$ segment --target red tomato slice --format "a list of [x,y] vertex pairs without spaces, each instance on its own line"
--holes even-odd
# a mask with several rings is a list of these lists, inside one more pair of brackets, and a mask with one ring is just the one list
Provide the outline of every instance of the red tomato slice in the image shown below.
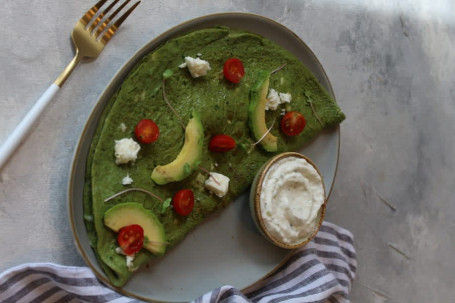
[[187,216],[192,212],[194,205],[194,194],[192,190],[190,189],[183,189],[174,194],[172,202],[173,207],[175,211],[179,214],[183,216]]
[[306,121],[304,117],[301,113],[293,111],[289,112],[284,115],[281,121],[281,130],[288,136],[295,136],[301,133],[305,127],[306,125]]
[[141,119],[135,128],[135,135],[137,139],[140,143],[147,144],[155,142],[158,139],[159,135],[159,129],[155,122],[153,120],[149,119]]
[[213,152],[226,152],[232,150],[236,147],[236,143],[234,139],[231,137],[227,135],[223,134],[219,134],[212,137],[210,142],[209,145],[209,150]]
[[225,78],[229,81],[233,83],[239,83],[241,79],[244,75],[244,68],[243,64],[241,60],[237,58],[229,58],[224,64],[223,71]]
[[122,227],[119,231],[117,238],[119,245],[123,251],[127,255],[131,255],[136,253],[140,251],[143,245],[144,239],[144,233],[143,229],[140,225],[134,224],[128,226]]

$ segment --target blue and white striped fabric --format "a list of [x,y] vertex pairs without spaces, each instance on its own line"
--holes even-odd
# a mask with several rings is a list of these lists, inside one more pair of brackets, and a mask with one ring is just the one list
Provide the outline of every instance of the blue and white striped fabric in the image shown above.
[[[196,299],[193,303],[218,303],[283,302],[289,303],[320,302],[349,302],[349,293],[355,274],[357,266],[352,234],[348,231],[328,222],[324,222],[316,237],[305,247],[296,251],[273,275],[257,284],[254,289],[249,289],[244,293],[232,286],[222,286]],[[0,302],[4,303],[37,302],[109,302],[113,303],[134,302],[143,302],[132,298],[125,297],[104,286],[95,277],[89,268],[81,267],[70,267],[47,263],[19,265],[0,274]]]

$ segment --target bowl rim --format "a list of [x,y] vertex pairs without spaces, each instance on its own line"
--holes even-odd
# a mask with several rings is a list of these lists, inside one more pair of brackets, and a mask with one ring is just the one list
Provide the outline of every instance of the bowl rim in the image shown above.
[[[263,167],[259,170],[257,179],[252,189],[254,191],[253,196],[253,210],[256,221],[261,231],[269,241],[282,248],[289,249],[296,249],[304,246],[310,242],[315,237],[321,226],[325,216],[326,207],[328,199],[326,195],[324,180],[318,168],[310,158],[298,152],[285,152],[275,156],[265,163]],[[263,217],[262,216],[260,198],[264,179],[271,167],[277,163],[278,161],[288,157],[297,157],[305,160],[314,167],[321,179],[321,185],[323,189],[324,200],[318,212],[319,220],[317,225],[313,232],[301,242],[294,244],[285,243],[276,238],[268,229]]]

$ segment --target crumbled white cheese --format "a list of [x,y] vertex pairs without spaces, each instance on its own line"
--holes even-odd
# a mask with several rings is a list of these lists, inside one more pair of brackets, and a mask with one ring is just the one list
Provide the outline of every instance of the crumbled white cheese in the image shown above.
[[116,159],[115,163],[118,165],[121,164],[125,164],[129,162],[133,162],[137,159],[137,155],[140,149],[140,145],[132,139],[130,138],[126,138],[119,140],[115,140],[115,155]]
[[131,185],[133,182],[133,180],[129,175],[128,173],[122,180],[122,185]]
[[265,107],[266,110],[276,110],[279,104],[280,104],[280,100],[279,95],[277,91],[273,89],[270,89],[268,94],[267,97],[267,101]]
[[279,105],[285,103],[290,103],[292,99],[292,98],[291,94],[287,93],[280,93],[275,90],[274,88],[270,89],[267,97],[267,101],[265,107],[266,110],[276,110]]
[[281,103],[290,103],[292,101],[292,97],[290,93],[279,93],[279,95]]
[[127,129],[126,125],[123,123],[122,122],[119,126],[120,130],[123,132],[125,132]]
[[126,265],[129,271],[133,271],[137,270],[137,267],[135,267],[133,262],[135,257],[135,255],[126,255]]
[[228,191],[230,179],[228,177],[218,173],[214,172],[210,172],[210,176],[204,183],[205,187],[219,197],[224,197]]
[[180,68],[183,68],[188,67],[188,69],[192,77],[195,78],[203,76],[207,74],[207,71],[211,69],[209,62],[206,61],[199,58],[193,58],[189,56],[185,57],[185,62],[179,65]]
[[126,258],[126,265],[128,269],[130,272],[135,271],[139,268],[137,267],[135,267],[133,261],[134,263],[135,255],[136,254],[128,255],[123,251],[121,247],[117,247],[115,250],[117,254],[124,255]]

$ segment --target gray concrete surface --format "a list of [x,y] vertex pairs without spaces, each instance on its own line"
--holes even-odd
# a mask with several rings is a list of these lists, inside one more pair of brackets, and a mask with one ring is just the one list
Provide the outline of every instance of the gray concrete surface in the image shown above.
[[[138,48],[167,29],[191,18],[218,12],[249,12],[264,15],[287,26],[303,39],[317,55],[329,76],[339,103],[348,118],[341,126],[341,150],[339,167],[326,219],[350,230],[355,235],[359,266],[352,292],[352,302],[452,302],[454,293],[455,262],[451,259],[455,250],[455,198],[453,194],[455,161],[455,5],[453,1],[397,1],[324,0],[320,1],[265,1],[253,0],[193,1],[159,0],[143,2],[96,61],[81,64],[45,112],[29,137],[0,174],[0,271],[25,262],[53,262],[69,265],[85,265],[76,250],[68,223],[66,193],[71,161],[77,139],[93,106],[113,75]],[[71,59],[73,54],[69,34],[75,22],[93,2],[88,0],[72,1],[1,1],[0,36],[0,143],[4,140],[35,101]]]

